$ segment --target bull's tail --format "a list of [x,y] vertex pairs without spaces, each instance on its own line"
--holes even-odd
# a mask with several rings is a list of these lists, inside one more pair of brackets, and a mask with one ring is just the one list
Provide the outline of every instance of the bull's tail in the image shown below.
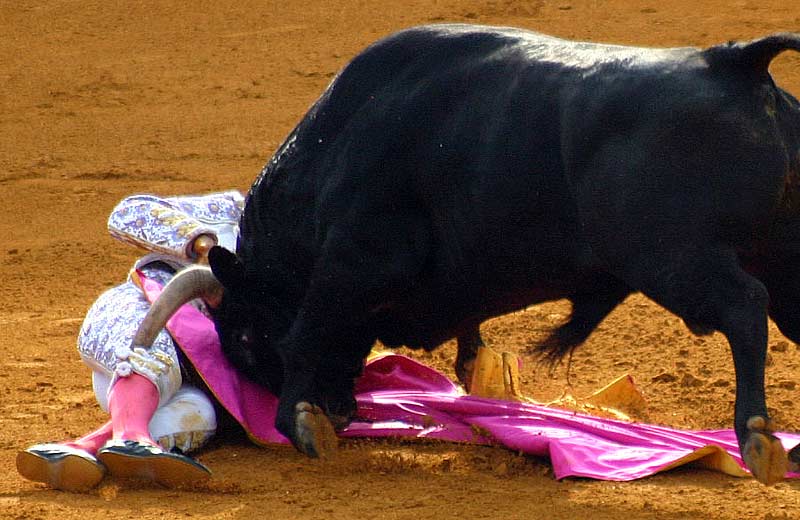
[[708,48],[703,52],[711,66],[718,65],[734,66],[757,73],[766,73],[771,62],[774,58],[783,52],[789,50],[800,52],[800,33],[786,33],[773,34],[768,36],[747,42],[730,42]]
[[574,326],[574,323],[568,322],[551,332],[549,336],[536,346],[531,352],[542,362],[547,365],[552,369],[566,358],[571,359],[572,355],[577,347],[581,345],[587,338],[590,331],[586,331]]

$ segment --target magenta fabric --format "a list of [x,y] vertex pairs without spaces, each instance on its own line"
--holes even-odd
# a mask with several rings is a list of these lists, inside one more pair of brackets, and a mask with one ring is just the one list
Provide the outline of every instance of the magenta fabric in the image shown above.
[[[743,467],[733,430],[692,431],[600,418],[562,409],[464,395],[460,388],[444,375],[407,357],[388,354],[369,361],[356,385],[358,419],[339,435],[343,437],[385,437],[392,436],[439,439],[448,441],[503,446],[515,451],[551,459],[556,479],[573,476],[609,480],[631,480],[651,475],[693,458],[708,457],[734,461],[727,473],[743,475]],[[167,328],[220,402],[245,429],[254,441],[261,444],[289,442],[273,427],[278,400],[263,388],[252,383],[239,374],[224,357],[212,322],[193,307],[185,304],[168,323]],[[142,284],[149,300],[153,301],[161,291],[159,283],[142,277]],[[800,434],[779,433],[787,450],[800,442]],[[800,474],[788,474],[796,479]]]

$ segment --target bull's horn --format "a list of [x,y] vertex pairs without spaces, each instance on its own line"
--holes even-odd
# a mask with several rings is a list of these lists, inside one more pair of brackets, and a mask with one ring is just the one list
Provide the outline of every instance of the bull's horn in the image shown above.
[[172,278],[160,295],[153,303],[139,327],[133,339],[133,346],[150,347],[158,334],[165,326],[170,317],[175,313],[180,306],[196,298],[202,298],[211,308],[220,305],[224,289],[222,285],[214,276],[210,268],[203,266],[194,266],[181,271]]

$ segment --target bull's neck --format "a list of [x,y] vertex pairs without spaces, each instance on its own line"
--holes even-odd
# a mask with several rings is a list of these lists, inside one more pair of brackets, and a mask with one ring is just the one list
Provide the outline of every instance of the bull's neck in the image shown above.
[[288,305],[296,308],[304,293],[312,266],[308,260],[315,257],[313,199],[308,193],[297,192],[298,186],[288,187],[286,181],[271,178],[271,182],[257,183],[251,191],[240,222],[241,231],[237,254],[245,266],[247,279],[260,289],[268,291]]

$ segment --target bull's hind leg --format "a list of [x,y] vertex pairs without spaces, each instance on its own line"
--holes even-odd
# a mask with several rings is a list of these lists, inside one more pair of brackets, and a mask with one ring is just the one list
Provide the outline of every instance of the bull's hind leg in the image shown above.
[[[790,257],[782,258],[769,266],[763,276],[770,295],[769,314],[781,332],[790,340],[800,345],[800,276],[796,268],[800,259],[792,254]],[[789,459],[792,471],[796,472],[800,471],[800,443],[789,451]],[[788,239],[786,243],[793,243]]]
[[638,258],[627,274],[629,282],[656,301],[688,322],[722,332],[728,339],[733,355],[736,380],[735,418],[734,425],[743,459],[755,478],[767,485],[783,480],[787,467],[787,456],[780,442],[771,431],[765,399],[764,376],[767,342],[767,316],[768,294],[764,284],[741,269],[735,252],[724,250],[692,249],[687,246],[677,252]]
[[427,255],[427,233],[413,218],[404,219],[395,215],[390,221],[373,218],[359,221],[357,226],[335,226],[329,231],[321,254],[317,261],[301,306],[289,332],[283,340],[284,383],[280,398],[276,427],[301,451],[312,457],[322,456],[330,446],[327,439],[333,428],[331,417],[339,428],[345,425],[354,407],[353,392],[354,381],[376,337],[372,324],[373,315],[400,293],[414,290],[415,280]]

